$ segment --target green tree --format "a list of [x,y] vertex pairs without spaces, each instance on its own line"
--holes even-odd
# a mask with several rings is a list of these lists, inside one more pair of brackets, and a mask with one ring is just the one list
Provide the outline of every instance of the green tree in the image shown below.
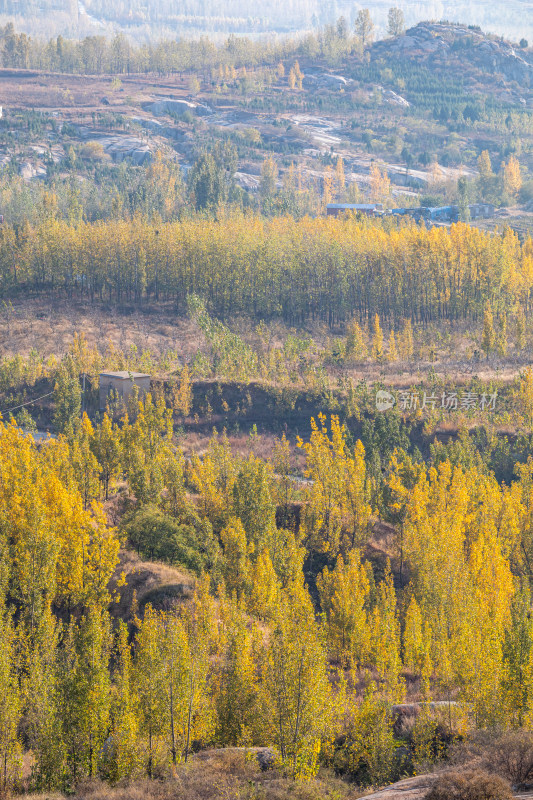
[[121,439],[118,427],[113,425],[112,421],[106,411],[100,425],[98,425],[92,440],[92,446],[98,463],[100,468],[100,480],[103,486],[105,499],[109,499],[109,490],[114,481],[119,477],[121,470]]
[[55,407],[54,416],[54,425],[60,432],[64,432],[74,419],[80,416],[81,408],[81,389],[78,375],[75,371],[74,364],[70,357],[66,357],[63,361],[58,371],[54,391],[54,403]]
[[23,638],[19,628],[18,637],[22,647],[22,658],[23,676],[22,685],[28,742],[35,757],[35,763],[32,776],[34,785],[38,789],[52,790],[62,784],[65,770],[65,754],[59,712],[58,659],[58,645],[60,626],[47,603],[36,629],[27,632]]
[[253,550],[257,553],[261,552],[265,547],[272,551],[276,536],[276,508],[272,494],[272,474],[268,463],[252,455],[242,464],[233,486],[233,499],[234,515],[239,518],[245,529],[248,543],[253,546]]
[[470,222],[470,210],[469,206],[470,198],[470,185],[468,179],[465,177],[459,177],[457,184],[459,212],[459,217],[462,222]]
[[277,189],[278,168],[276,163],[272,156],[268,156],[263,162],[261,170],[260,193],[263,200],[268,200],[273,197]]
[[65,744],[68,774],[72,784],[76,784],[82,777],[95,775],[100,765],[103,745],[109,731],[111,694],[109,663],[111,644],[111,637],[107,612],[91,607],[79,623],[70,623],[60,653],[58,677],[59,684],[61,732]]
[[223,144],[217,143],[212,151],[202,153],[195,163],[189,175],[189,187],[197,209],[214,208],[227,201],[232,187],[233,176],[237,166],[237,152],[234,146],[229,141]]

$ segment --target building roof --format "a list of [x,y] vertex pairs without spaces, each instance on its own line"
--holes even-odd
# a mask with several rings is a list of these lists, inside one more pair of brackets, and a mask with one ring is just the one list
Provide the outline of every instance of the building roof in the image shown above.
[[352,210],[376,210],[381,209],[382,205],[380,204],[358,204],[336,203],[327,204],[327,209]]
[[125,371],[117,371],[115,372],[104,372],[100,373],[100,377],[106,377],[119,379],[142,378],[150,378],[150,375],[144,373]]

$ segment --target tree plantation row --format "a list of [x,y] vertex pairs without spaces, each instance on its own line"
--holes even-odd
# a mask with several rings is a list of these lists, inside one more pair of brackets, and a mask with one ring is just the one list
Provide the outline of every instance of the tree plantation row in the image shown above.
[[[367,10],[358,14],[353,32],[349,29],[347,20],[341,16],[336,24],[327,25],[317,33],[309,33],[305,36],[261,39],[230,35],[222,45],[204,35],[195,40],[188,37],[155,41],[134,46],[124,34],[118,33],[111,39],[103,35],[89,36],[77,41],[58,36],[47,41],[16,32],[12,22],[0,29],[0,59],[3,67],[42,69],[68,73],[128,75],[132,73],[156,73],[164,75],[191,71],[207,73],[212,69],[252,67],[264,64],[274,66],[283,58],[299,56],[316,57],[322,55],[334,61],[352,54],[362,55],[364,47],[372,44],[374,26]],[[390,9],[396,12],[389,21],[389,34],[393,36],[401,34],[404,28],[402,13],[397,9]]]
[[438,319],[475,319],[489,300],[495,311],[513,310],[518,306],[528,313],[533,276],[533,246],[529,237],[523,244],[511,230],[495,236],[459,223],[449,229],[360,220],[305,219],[298,221],[286,216],[265,221],[257,216],[234,216],[211,219],[196,217],[173,223],[149,222],[143,219],[89,224],[69,224],[50,216],[37,225],[3,226],[0,232],[0,285],[4,291],[50,288],[73,297],[141,304],[149,300],[171,299],[183,310],[188,296],[194,292],[207,302],[213,313],[221,318],[241,314],[255,319],[279,317],[293,325],[317,318],[332,325],[354,316],[372,322],[376,313],[386,322],[407,318],[423,322]]
[[[112,783],[141,775],[162,776],[199,748],[216,745],[271,746],[279,768],[298,779],[310,778],[324,764],[362,784],[381,784],[416,770],[432,756],[438,725],[445,725],[452,739],[489,726],[519,727],[530,725],[533,712],[533,624],[529,614],[531,566],[533,559],[533,461],[518,465],[513,482],[502,486],[467,442],[435,450],[428,464],[397,447],[377,478],[371,474],[362,442],[352,442],[337,417],[313,419],[310,439],[297,441],[305,460],[305,483],[293,480],[289,444],[285,436],[276,441],[271,459],[233,454],[226,436],[214,434],[205,452],[186,460],[173,440],[170,410],[150,397],[131,400],[127,414],[115,423],[107,414],[94,426],[86,415],[68,422],[65,435],[38,446],[14,424],[0,424],[0,726],[0,789],[72,789],[84,776],[98,775]],[[120,547],[135,548],[143,557],[160,559],[190,574],[194,590],[180,602],[170,595],[160,611],[135,601],[121,621],[114,609],[128,578],[116,569]],[[406,740],[395,730],[392,706],[407,696],[444,701],[445,721],[429,710],[420,715]],[[369,542],[382,524],[388,524],[390,562],[373,558]],[[119,528],[110,528],[98,499],[102,495],[124,503]],[[22,772],[22,754],[28,754],[31,771]]]

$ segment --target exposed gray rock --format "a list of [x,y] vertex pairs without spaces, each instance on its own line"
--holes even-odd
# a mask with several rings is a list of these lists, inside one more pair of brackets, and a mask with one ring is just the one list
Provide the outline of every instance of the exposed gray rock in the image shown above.
[[276,755],[275,751],[271,748],[266,748],[258,750],[257,755],[257,761],[259,766],[262,771],[266,771],[274,768],[276,760]]
[[144,165],[149,163],[152,159],[152,153],[149,145],[134,137],[110,136],[112,137],[103,137],[98,140],[102,145],[105,151],[115,162],[119,163],[129,158],[135,165]]
[[156,115],[172,113],[179,114],[189,111],[199,116],[205,116],[213,113],[211,108],[206,105],[182,99],[160,98],[150,103],[143,105],[145,109]]
[[410,103],[404,98],[402,96],[391,90],[383,90],[383,98],[386,102],[403,107],[408,108],[410,107]]

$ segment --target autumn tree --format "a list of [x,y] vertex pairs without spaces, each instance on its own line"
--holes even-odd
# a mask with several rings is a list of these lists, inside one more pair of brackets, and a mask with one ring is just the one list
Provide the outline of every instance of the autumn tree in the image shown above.
[[355,319],[352,319],[348,324],[347,328],[345,350],[345,355],[347,359],[351,358],[360,359],[366,357],[368,350],[364,335],[361,327]]
[[327,729],[328,703],[329,690],[326,672],[326,655],[319,637],[310,600],[299,602],[294,598],[288,598],[280,606],[271,636],[266,657],[263,693],[270,734],[278,747],[282,758],[294,777],[312,775],[317,771],[321,740]]
[[396,341],[394,331],[392,328],[391,330],[389,338],[388,356],[388,360],[393,362],[398,360],[398,354],[396,346]]
[[71,459],[75,478],[83,500],[84,508],[87,508],[90,501],[98,496],[99,484],[99,475],[98,462],[93,452],[94,432],[93,426],[86,413],[84,413],[71,447]]
[[388,36],[395,37],[402,35],[405,31],[405,23],[403,11],[396,7],[391,7],[388,12]]
[[272,492],[275,499],[277,507],[282,506],[282,526],[288,526],[290,521],[290,507],[295,495],[295,485],[292,476],[293,467],[292,466],[290,444],[284,432],[281,437],[276,439],[274,443],[272,462],[274,473],[272,479]]
[[372,201],[376,203],[384,201],[390,194],[390,180],[385,169],[381,170],[379,166],[376,162],[373,162],[370,171],[370,193]]
[[333,199],[334,187],[334,175],[333,171],[331,167],[327,166],[324,172],[323,179],[323,201],[325,205],[331,203]]
[[104,742],[108,734],[111,694],[109,664],[111,638],[107,612],[92,607],[79,623],[71,622],[59,653],[58,682],[60,697],[59,713],[61,734],[65,745],[66,759],[70,780],[75,783],[83,777],[96,775],[99,767]]
[[245,531],[239,519],[231,519],[228,524],[222,530],[220,535],[224,556],[224,563],[223,572],[227,590],[231,593],[235,592],[238,597],[250,590],[251,570],[250,556],[253,551],[253,545],[248,543]]
[[518,194],[522,185],[522,179],[519,161],[515,156],[511,156],[508,161],[503,167],[503,174],[504,190],[510,197],[515,198]]
[[139,731],[145,741],[145,768],[149,778],[153,776],[155,766],[161,754],[161,739],[168,730],[167,701],[167,682],[163,650],[161,646],[162,630],[161,619],[149,604],[145,610],[144,618],[138,627],[136,639],[134,670],[133,676],[139,711]]
[[19,683],[16,671],[16,643],[14,626],[10,612],[2,608],[0,619],[0,757],[1,761],[0,778],[0,793],[5,797],[11,794],[18,782],[21,775],[22,761],[22,753],[18,730],[21,721],[22,707]]
[[336,164],[336,180],[337,190],[340,195],[344,194],[346,183],[344,168],[344,164],[343,160],[341,156],[338,156]]
[[258,684],[255,657],[254,632],[239,606],[233,606],[230,611],[225,634],[225,641],[220,668],[216,682],[217,739],[225,744],[244,746],[252,744],[255,738],[259,710],[258,705]]
[[186,363],[180,371],[179,380],[173,386],[173,406],[175,411],[185,417],[188,416],[191,410],[193,401],[193,389],[190,369]]
[[490,194],[491,187],[494,177],[489,151],[485,150],[479,155],[477,163],[480,176],[479,179],[480,189],[483,197],[488,197]]
[[370,611],[370,584],[367,569],[361,562],[359,553],[353,550],[344,561],[343,556],[338,557],[334,570],[330,571],[327,566],[317,580],[321,608],[326,621],[329,652],[341,661],[347,660],[357,666],[365,664],[370,652],[370,632],[368,615]]
[[268,156],[263,162],[261,170],[260,193],[263,200],[272,198],[276,191],[277,186],[278,170],[276,163],[272,156]]
[[378,314],[376,314],[374,320],[374,335],[372,347],[372,356],[376,361],[381,361],[384,355],[384,339]]
[[81,407],[81,389],[78,375],[75,371],[75,366],[72,359],[65,358],[58,371],[54,391],[54,402],[55,406],[54,419],[54,423],[57,429],[62,432],[80,415]]
[[363,9],[358,12],[355,23],[355,32],[364,47],[372,42],[374,34],[374,24],[371,17],[369,9]]
[[487,360],[494,347],[496,339],[496,335],[494,330],[492,310],[490,305],[488,302],[484,311],[482,343],[482,348],[486,355]]
[[115,653],[116,665],[111,704],[112,751],[109,755],[106,770],[110,780],[114,783],[126,779],[131,779],[141,772],[141,755],[139,743],[139,716],[138,699],[135,692],[131,645],[129,641],[128,628],[124,622],[120,620],[116,636]]
[[121,472],[122,444],[122,438],[118,426],[114,425],[106,411],[101,422],[97,427],[92,440],[92,445],[100,470],[100,479],[106,501],[109,497],[109,492],[114,483],[119,477]]
[[239,518],[246,532],[247,540],[257,554],[265,548],[271,550],[274,546],[276,531],[276,508],[273,500],[272,487],[272,474],[268,464],[252,455],[242,464],[233,486],[233,508],[235,516]]

